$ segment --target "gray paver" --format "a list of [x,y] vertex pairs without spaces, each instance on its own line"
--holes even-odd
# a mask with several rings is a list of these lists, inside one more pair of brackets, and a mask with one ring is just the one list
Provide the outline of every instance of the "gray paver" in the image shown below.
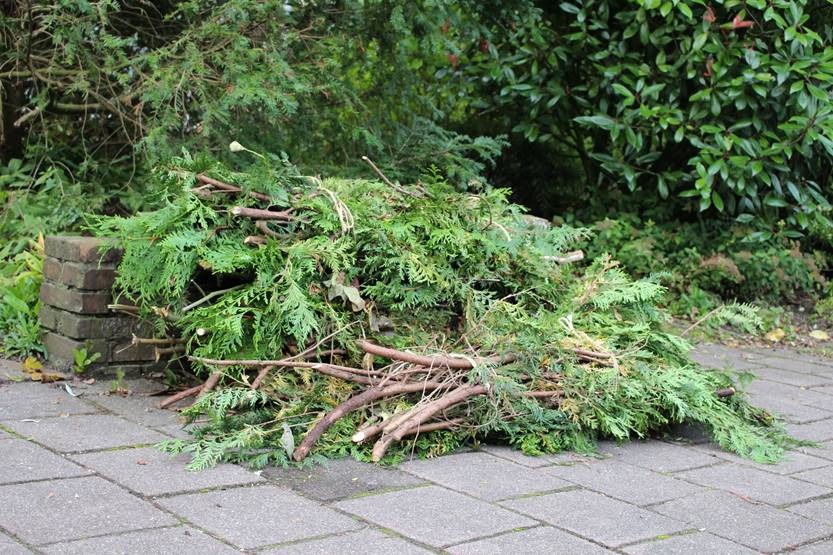
[[833,526],[833,498],[825,498],[789,507],[789,511],[815,520],[827,525]]
[[131,554],[144,553],[159,555],[204,555],[208,553],[220,555],[240,554],[240,552],[220,542],[197,529],[186,526],[131,532],[114,536],[107,536],[56,544],[41,549],[49,555]]
[[529,468],[498,458],[486,453],[464,453],[425,460],[416,460],[403,464],[401,468],[420,477],[446,487],[472,495],[488,501],[493,501],[523,495],[543,492],[572,487],[571,483],[565,481],[543,470]]
[[359,529],[363,526],[358,522],[304,498],[290,491],[271,486],[256,486],[197,494],[188,494],[159,500],[160,504],[194,524],[229,541],[242,548],[252,548]]
[[804,373],[830,377],[833,373],[833,368],[828,364],[819,364],[819,361],[805,358],[794,354],[792,357],[786,358],[780,356],[776,357],[766,357],[762,359],[765,366],[772,368],[780,369],[797,373]]
[[535,521],[496,506],[435,486],[430,486],[337,502],[336,507],[359,516],[405,536],[435,547],[440,547],[518,528],[536,525]]
[[716,459],[709,454],[700,452],[692,448],[660,441],[635,441],[621,444],[606,442],[600,445],[599,449],[600,453],[611,456],[613,460],[641,467],[659,472],[667,473],[685,470],[716,463]]
[[698,484],[728,491],[732,493],[774,505],[780,505],[797,502],[806,499],[831,493],[830,489],[801,481],[785,476],[770,473],[754,468],[741,466],[731,463],[683,472],[680,476]]
[[[829,402],[833,401],[828,394],[825,393],[826,387],[810,388],[788,385],[766,380],[755,379],[744,390],[751,395],[753,399],[763,397],[777,399],[786,399],[791,401],[808,405],[812,405],[818,402]],[[833,405],[830,405],[828,409],[833,410]]]
[[833,532],[833,528],[791,513],[761,504],[754,504],[743,500],[727,492],[711,491],[675,500],[653,507],[653,511],[684,521],[690,522],[693,526],[761,551],[772,552],[787,549],[793,546],[826,537]]
[[831,465],[831,461],[826,459],[800,452],[791,451],[785,453],[782,460],[777,463],[773,464],[758,463],[749,459],[743,458],[733,453],[724,450],[718,446],[713,445],[698,446],[697,449],[713,455],[717,459],[736,463],[741,465],[753,467],[768,472],[785,475],[791,475],[801,471],[824,467]]
[[514,555],[538,555],[544,553],[555,555],[601,555],[615,553],[605,548],[552,527],[544,526],[521,531],[510,533],[495,537],[458,545],[447,549],[452,555],[500,555],[510,553]]
[[568,530],[586,538],[591,538],[604,544],[613,547],[666,534],[670,534],[689,529],[689,525],[607,497],[593,492],[582,490],[569,491],[502,502],[502,505]]
[[669,500],[698,492],[701,488],[681,480],[663,475],[646,469],[620,463],[613,459],[583,464],[566,467],[555,467],[547,470],[559,477],[592,490],[597,491],[618,499],[639,505],[646,505]]
[[795,386],[806,387],[823,386],[831,383],[831,379],[827,377],[818,376],[814,374],[808,374],[786,370],[770,368],[757,368],[752,371],[761,379]]
[[623,550],[629,554],[638,555],[753,555],[759,552],[750,549],[728,540],[706,533],[692,533],[664,538],[627,547]]
[[8,483],[77,476],[88,475],[89,471],[45,449],[25,440],[12,439],[4,443],[0,451],[0,484]]
[[794,477],[798,479],[803,480],[829,488],[833,488],[833,467],[830,466],[806,471],[795,474]]
[[186,454],[175,457],[161,452],[153,448],[137,448],[93,453],[73,456],[72,459],[85,466],[140,494],[152,496],[214,487],[247,484],[263,481],[258,475],[248,471],[241,467],[229,464],[223,464],[198,472],[192,472],[185,469],[190,457]]
[[592,456],[586,456],[572,452],[563,452],[555,454],[545,454],[538,456],[530,456],[517,449],[501,445],[483,445],[480,450],[500,458],[525,466],[532,468],[538,468],[554,464],[573,464],[581,462],[585,462],[599,458]]
[[814,406],[806,405],[787,399],[777,398],[765,396],[754,396],[749,399],[753,404],[762,408],[792,423],[798,424],[802,424],[824,419],[833,416],[831,412]]
[[833,541],[825,541],[823,542],[819,542],[802,547],[794,551],[792,555],[830,555],[833,551]]
[[398,470],[385,468],[373,464],[363,463],[350,458],[331,461],[309,468],[265,468],[262,475],[281,486],[290,488],[305,496],[324,501],[331,501],[360,494],[423,485],[424,481]]
[[833,461],[833,442],[823,442],[813,446],[805,446],[796,448],[795,451],[832,461]]
[[798,438],[818,442],[833,440],[833,419],[829,419],[800,425],[787,425],[788,432]]
[[96,408],[89,405],[70,395],[60,385],[60,389],[53,384],[44,384],[29,382],[0,385],[0,421],[7,421],[56,416],[64,414],[88,414],[98,412]]
[[34,545],[57,542],[125,531],[177,524],[175,520],[150,504],[131,495],[103,479],[95,476],[89,477],[0,486],[0,525],[26,542]]
[[29,549],[4,534],[0,533],[0,552],[4,555],[30,555],[33,553]]
[[113,415],[102,414],[43,419],[39,421],[15,422],[5,422],[7,426],[22,436],[31,438],[40,443],[61,452],[71,452],[118,447],[133,445],[155,443],[169,438],[163,435]]
[[374,530],[366,529],[360,531],[321,539],[302,542],[265,551],[262,553],[285,555],[323,555],[360,553],[364,555],[388,555],[394,553],[398,555],[426,555],[432,552],[410,543],[400,538],[390,536]]
[[179,425],[179,415],[175,411],[158,408],[158,403],[165,397],[150,395],[163,389],[159,383],[146,380],[127,380],[128,395],[111,394],[109,383],[105,380],[101,385],[97,384],[86,393],[85,399],[112,412],[144,425],[154,427],[162,427]]

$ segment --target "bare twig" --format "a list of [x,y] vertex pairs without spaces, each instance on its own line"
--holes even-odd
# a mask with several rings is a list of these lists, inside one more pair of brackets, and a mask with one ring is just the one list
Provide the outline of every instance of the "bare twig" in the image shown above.
[[470,369],[474,367],[475,362],[480,363],[508,364],[517,360],[517,356],[511,353],[498,358],[492,358],[473,361],[467,358],[459,358],[440,355],[434,356],[428,356],[418,355],[378,345],[365,340],[357,340],[358,346],[366,352],[386,358],[407,362],[420,366],[429,367],[445,367],[453,369]]
[[370,158],[366,156],[362,156],[362,160],[366,162],[380,177],[388,186],[400,193],[409,196],[416,198],[420,198],[420,195],[407,190],[400,186],[394,183],[389,179],[384,174],[375,164]]

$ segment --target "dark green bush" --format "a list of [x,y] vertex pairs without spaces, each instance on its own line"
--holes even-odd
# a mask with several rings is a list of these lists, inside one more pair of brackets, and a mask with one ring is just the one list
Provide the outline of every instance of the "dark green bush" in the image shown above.
[[651,221],[642,221],[634,214],[623,214],[617,220],[605,219],[592,226],[595,232],[586,246],[590,258],[609,252],[627,271],[637,275],[665,274],[665,280],[673,294],[670,304],[673,311],[679,315],[692,316],[715,307],[724,301],[796,302],[808,297],[815,298],[823,289],[827,281],[822,272],[827,266],[827,258],[821,252],[805,253],[798,242],[785,237],[774,237],[764,241],[748,241],[749,230],[741,226],[726,226],[711,222],[699,224],[658,225]]

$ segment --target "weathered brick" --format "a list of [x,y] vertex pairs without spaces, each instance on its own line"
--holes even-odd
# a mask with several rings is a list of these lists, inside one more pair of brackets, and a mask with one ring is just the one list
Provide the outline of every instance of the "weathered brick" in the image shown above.
[[54,258],[48,257],[44,260],[43,273],[45,278],[57,283],[85,290],[108,290],[112,287],[116,273],[115,266],[111,265],[86,264],[64,261]]
[[43,281],[40,292],[40,299],[44,305],[48,305],[72,312],[86,314],[106,314],[110,312],[107,305],[112,303],[112,294],[108,291],[86,291],[70,288],[48,281]]
[[47,236],[44,243],[46,256],[74,262],[95,263],[117,262],[120,258],[122,253],[121,249],[105,248],[103,240],[92,237],[63,236]]
[[151,361],[155,360],[155,349],[153,345],[142,344],[136,345],[132,345],[130,340],[122,340],[111,341],[110,348],[110,361],[115,362],[140,361]]
[[153,330],[151,325],[138,319],[126,316],[100,316],[79,314],[70,312],[46,305],[42,305],[39,314],[39,319],[43,327],[68,337],[76,339],[99,338],[128,338],[135,334],[139,336],[146,336],[152,334]]
[[58,366],[68,366],[73,364],[74,360],[74,351],[86,348],[88,352],[88,356],[92,356],[93,353],[98,353],[102,356],[98,361],[107,361],[109,356],[109,345],[107,341],[102,339],[89,340],[85,341],[68,338],[53,332],[45,332],[42,336],[42,340],[47,350],[49,360],[51,364]]

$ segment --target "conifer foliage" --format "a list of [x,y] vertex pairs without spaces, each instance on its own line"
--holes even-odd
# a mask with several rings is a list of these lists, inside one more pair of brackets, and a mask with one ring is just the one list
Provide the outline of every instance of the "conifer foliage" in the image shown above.
[[[349,455],[365,460],[391,462],[409,453],[430,457],[482,439],[505,441],[531,455],[568,449],[591,450],[596,437],[634,438],[685,420],[703,423],[722,447],[763,462],[776,460],[791,441],[767,413],[747,404],[728,373],[704,369],[688,359],[689,343],[666,328],[667,317],[654,303],[664,290],[658,279],[632,280],[607,256],[585,264],[568,252],[586,230],[543,225],[507,201],[507,190],[488,189],[477,194],[461,193],[434,173],[409,186],[390,181],[379,171],[379,180],[342,180],[302,176],[283,158],[256,154],[262,162],[239,174],[209,159],[178,158],[159,171],[160,208],[128,217],[105,217],[94,224],[99,234],[116,238],[125,249],[117,284],[125,298],[133,298],[142,316],[155,320],[158,338],[185,339],[185,355],[207,382],[177,396],[198,395],[186,415],[201,422],[191,439],[168,442],[165,449],[193,453],[192,468],[204,468],[222,460],[245,461],[258,466]],[[741,312],[726,310],[724,316],[738,318]]]

